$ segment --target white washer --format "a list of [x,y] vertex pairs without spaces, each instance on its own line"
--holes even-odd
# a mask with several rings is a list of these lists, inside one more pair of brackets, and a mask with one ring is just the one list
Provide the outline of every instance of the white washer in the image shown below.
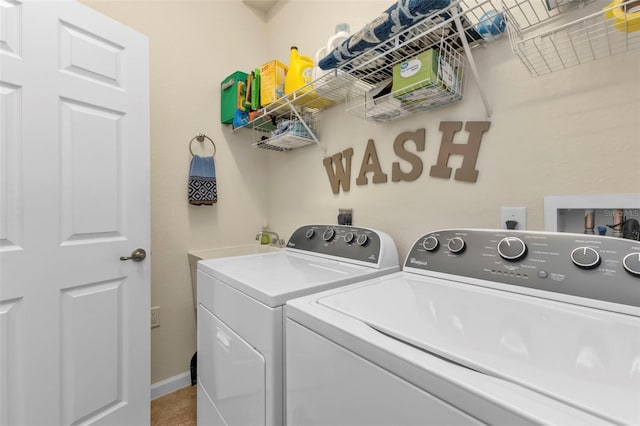
[[284,419],[284,304],[289,299],[399,271],[397,250],[391,238],[383,232],[365,228],[345,226],[308,225],[297,229],[291,237],[285,249],[279,252],[199,261],[197,274],[198,314],[198,377],[197,420],[199,425],[283,425]]
[[403,271],[357,284],[289,301],[286,307],[286,357],[287,423],[291,425],[312,425],[547,424],[581,425],[596,424],[640,424],[640,242],[592,235],[494,230],[447,230],[426,234],[417,240],[407,257]]

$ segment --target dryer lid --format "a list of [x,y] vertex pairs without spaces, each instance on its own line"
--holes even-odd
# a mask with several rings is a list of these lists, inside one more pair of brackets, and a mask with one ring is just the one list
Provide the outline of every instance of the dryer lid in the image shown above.
[[492,376],[507,380],[611,421],[628,424],[640,424],[640,318],[508,292],[404,273],[384,278],[371,284],[344,291],[319,299],[318,303],[357,319],[384,334],[422,350]]

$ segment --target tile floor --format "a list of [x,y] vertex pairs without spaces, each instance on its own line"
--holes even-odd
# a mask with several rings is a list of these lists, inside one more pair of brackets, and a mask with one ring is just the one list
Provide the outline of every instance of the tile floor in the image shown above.
[[197,386],[189,386],[151,401],[151,426],[196,426],[196,406]]

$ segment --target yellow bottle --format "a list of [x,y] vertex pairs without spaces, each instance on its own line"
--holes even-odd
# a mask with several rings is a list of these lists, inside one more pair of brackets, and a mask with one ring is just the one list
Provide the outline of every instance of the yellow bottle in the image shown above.
[[285,96],[293,92],[311,82],[311,71],[313,67],[313,60],[306,56],[300,55],[296,46],[292,46],[290,52],[290,61],[288,70],[285,79]]
[[622,32],[634,32],[640,30],[640,11],[630,11],[630,9],[640,6],[640,3],[634,2],[627,5],[624,0],[615,0],[603,9],[606,11],[604,15],[605,19],[613,21],[614,28]]
[[[314,63],[310,57],[304,55],[300,55],[296,46],[292,46],[290,52],[290,61],[288,70],[285,79],[284,89],[285,95],[289,95],[312,82],[312,78]],[[324,108],[330,105],[331,101],[321,98],[313,91],[312,86],[308,86],[297,93],[293,103],[304,105],[313,108]]]

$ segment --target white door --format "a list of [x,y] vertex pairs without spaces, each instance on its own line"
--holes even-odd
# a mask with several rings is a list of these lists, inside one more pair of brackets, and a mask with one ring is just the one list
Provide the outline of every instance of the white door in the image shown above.
[[91,424],[142,425],[149,423],[150,374],[149,347],[150,258],[140,262],[119,260],[137,248],[150,249],[148,65],[148,45],[147,38],[74,1],[34,1],[0,0],[0,425],[48,425]]

